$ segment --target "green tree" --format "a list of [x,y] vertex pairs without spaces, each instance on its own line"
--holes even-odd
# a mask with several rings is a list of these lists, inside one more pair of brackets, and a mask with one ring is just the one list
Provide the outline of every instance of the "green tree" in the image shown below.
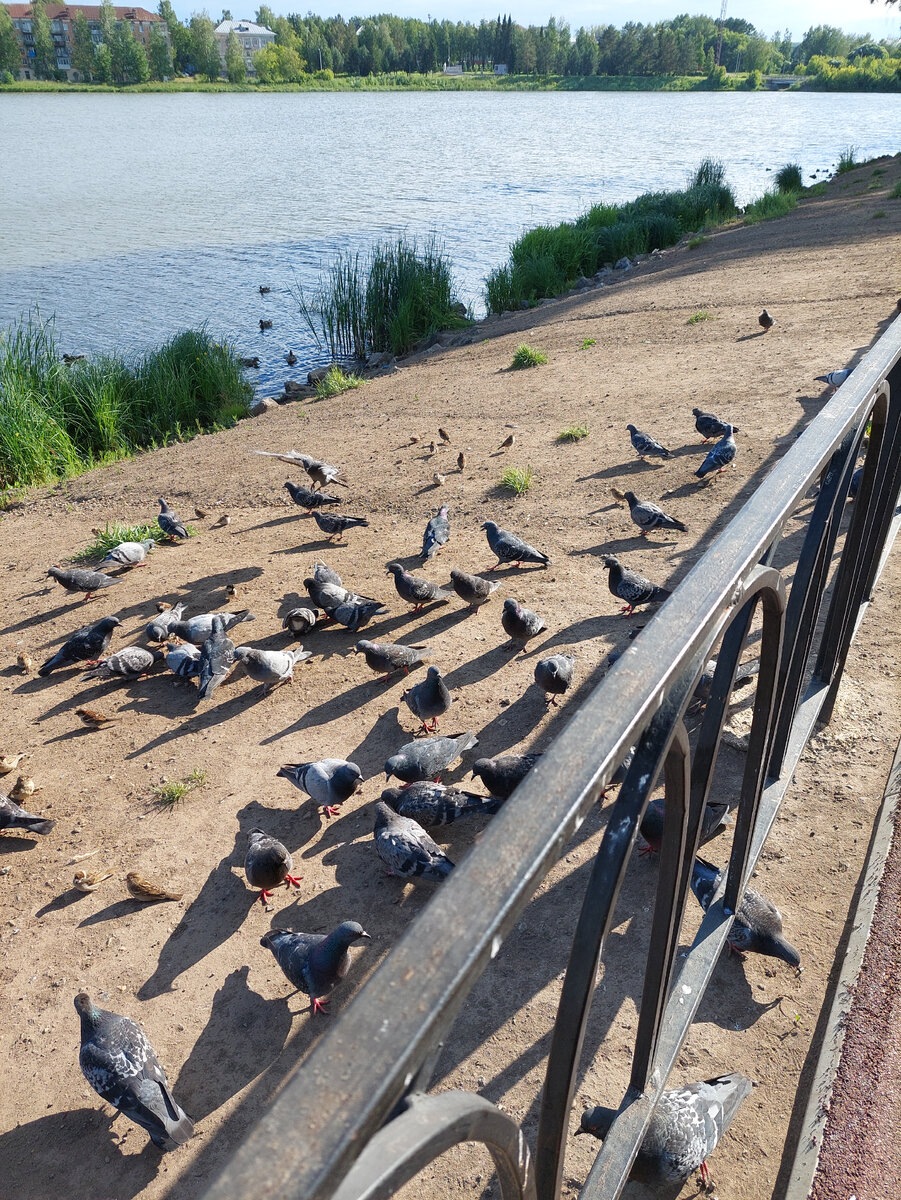
[[825,25],[809,28],[803,39],[793,51],[792,58],[795,63],[805,63],[815,55],[830,57],[846,57],[851,47],[851,38],[838,28]]
[[114,82],[123,84],[146,82],[150,76],[149,65],[144,47],[136,41],[130,21],[122,21],[116,27],[108,44],[111,52],[111,68]]
[[159,24],[155,22],[151,27],[149,46],[148,60],[151,78],[161,80],[171,77],[173,70],[172,54],[167,40]]
[[197,73],[207,76],[212,82],[219,78],[221,67],[218,45],[211,19],[203,14],[196,14],[191,18],[190,27],[193,65]]
[[14,74],[21,68],[21,57],[18,39],[8,9],[0,3],[0,73],[7,71]]
[[228,35],[226,45],[226,72],[229,82],[233,84],[240,84],[245,82],[247,73],[242,44],[233,28]]
[[79,73],[83,80],[91,81],[94,68],[94,46],[89,25],[81,10],[77,10],[75,16],[72,27],[73,37],[73,46],[71,58],[72,68]]
[[160,0],[157,11],[166,23],[168,31],[175,71],[183,74],[192,62],[192,40],[190,31],[176,16],[170,0]]
[[269,6],[263,5],[258,10],[256,14],[255,21],[259,25],[267,27],[274,30],[275,28],[276,16]]
[[31,61],[37,78],[42,79],[48,79],[55,78],[57,70],[56,59],[56,53],[53,41],[50,23],[43,0],[37,0],[32,7],[32,30],[34,38],[34,56]]
[[103,43],[110,44],[114,37],[116,26],[116,21],[114,7],[110,0],[102,0],[99,9],[99,20]]
[[113,82],[112,57],[109,45],[103,43],[96,48],[94,59],[93,77],[95,81],[102,83],[109,84]]

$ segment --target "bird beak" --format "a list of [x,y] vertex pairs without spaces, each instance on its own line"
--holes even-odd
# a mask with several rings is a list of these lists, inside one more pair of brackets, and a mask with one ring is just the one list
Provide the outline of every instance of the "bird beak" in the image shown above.
[[386,784],[390,781],[391,777],[391,773],[386,772]]
[[364,932],[359,935],[360,938],[364,938],[368,940],[372,940],[371,935],[364,931]]

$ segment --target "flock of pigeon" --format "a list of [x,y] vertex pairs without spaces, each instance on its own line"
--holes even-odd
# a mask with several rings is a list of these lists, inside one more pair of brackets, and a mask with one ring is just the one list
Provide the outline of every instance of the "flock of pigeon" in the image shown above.
[[[424,677],[402,696],[424,734],[397,749],[385,762],[386,783],[395,778],[401,786],[386,787],[374,808],[373,844],[388,872],[406,881],[440,883],[455,867],[428,831],[462,819],[495,814],[540,757],[534,753],[477,759],[471,769],[487,788],[487,795],[441,784],[441,774],[479,743],[474,731],[446,737],[436,731],[454,699],[438,667],[429,665]],[[41,677],[63,668],[86,665],[92,675],[136,680],[162,661],[179,678],[196,678],[198,703],[207,700],[232,670],[241,668],[267,692],[293,680],[295,667],[312,655],[299,644],[294,649],[270,650],[235,643],[228,635],[255,619],[249,611],[186,614],[184,604],[162,605],[145,629],[150,646],[135,645],[107,653],[120,619],[109,615],[76,631],[39,669]],[[81,1023],[80,1063],[86,1078],[99,1095],[146,1129],[159,1149],[172,1150],[193,1137],[193,1122],[177,1103],[146,1035],[133,1019],[100,1009],[82,992],[74,1000]],[[656,1184],[689,1177],[714,1149],[752,1083],[735,1073],[663,1094],[634,1168],[634,1176]],[[453,568],[449,590],[393,561],[386,566],[400,599],[417,610],[457,598],[477,612],[502,584],[490,574],[501,565],[548,567],[549,555],[489,520],[481,526],[497,562],[482,575]],[[315,1014],[350,967],[349,947],[369,936],[358,922],[346,920],[326,936],[275,928],[261,938],[293,987],[309,995]],[[374,617],[389,612],[382,602],[356,593],[330,567],[318,562],[304,584],[310,601],[286,613],[282,628],[296,640],[328,620],[356,634]],[[366,519],[325,511],[341,503],[324,488],[343,485],[338,467],[293,451],[273,456],[305,470],[312,488],[287,481],[283,486],[331,540],[367,523]],[[337,758],[283,765],[278,772],[331,817],[363,785],[363,775],[357,764]],[[799,954],[783,937],[781,915],[770,901],[750,889],[745,895],[729,936],[733,948],[774,956],[798,968]],[[270,831],[251,830],[244,863],[247,882],[265,905],[276,888],[297,886],[291,853]],[[628,615],[638,606],[661,603],[671,594],[608,554],[602,557],[610,589]],[[370,670],[386,678],[425,665],[429,647],[360,639],[354,645]],[[735,425],[695,408],[695,427],[705,441],[718,439],[694,474],[701,480],[723,470],[736,459]],[[547,628],[543,617],[509,596],[499,617],[511,649],[519,651]],[[537,660],[534,679],[551,705],[571,687],[576,657],[560,652]],[[616,490],[642,536],[655,529],[686,530],[685,524],[652,502]],[[100,570],[50,568],[49,576],[69,592],[89,598],[121,580]],[[48,834],[54,822],[30,813],[0,790],[0,828]],[[425,528],[420,559],[428,565],[452,538],[448,508],[443,505]],[[99,564],[129,570],[143,563],[154,541],[120,543]],[[690,884],[705,911],[722,879],[719,870],[699,857]],[[663,829],[663,801],[653,801],[640,828],[650,852],[659,848]],[[670,457],[671,452],[649,434],[629,425],[630,442],[641,459]],[[186,540],[189,531],[163,498],[157,522],[168,539]],[[595,1108],[583,1114],[581,1131],[603,1138],[613,1121],[613,1110]],[[729,818],[724,807],[711,804],[705,817],[702,842],[721,832]],[[172,895],[135,875],[128,888],[140,900],[169,899]],[[89,891],[103,880],[79,870],[74,886]],[[103,723],[103,715],[82,709],[85,724]]]

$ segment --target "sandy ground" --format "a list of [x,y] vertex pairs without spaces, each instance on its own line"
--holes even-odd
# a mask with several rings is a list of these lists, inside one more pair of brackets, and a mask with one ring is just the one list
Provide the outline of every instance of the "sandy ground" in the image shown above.
[[[372,805],[381,792],[383,760],[411,736],[416,723],[400,700],[403,680],[381,684],[350,651],[354,635],[328,625],[305,640],[314,655],[289,686],[262,700],[258,685],[234,677],[198,708],[193,685],[162,671],[136,683],[85,681],[79,670],[23,679],[15,664],[21,650],[42,661],[82,623],[113,613],[123,620],[111,649],[139,641],[157,600],[187,599],[191,612],[245,606],[257,615],[241,634],[258,647],[286,646],[280,617],[296,603],[314,560],[328,561],[360,592],[384,598],[391,610],[365,630],[374,639],[428,642],[457,699],[445,729],[477,731],[482,754],[547,745],[600,675],[607,654],[637,622],[621,619],[596,555],[609,550],[668,587],[676,584],[822,405],[826,392],[813,376],[855,361],[892,319],[901,281],[901,203],[886,195],[901,173],[898,158],[844,177],[782,222],[716,232],[698,249],[677,248],[643,264],[620,282],[479,328],[470,346],[427,353],[340,399],[287,406],[232,430],[146,455],[27,498],[0,521],[0,682],[5,692],[2,753],[20,752],[41,790],[31,804],[58,823],[46,838],[0,837],[0,980],[6,1015],[0,1034],[7,1083],[0,1098],[0,1196],[5,1200],[192,1200],[401,931],[429,900],[384,876],[371,845]],[[722,1198],[761,1200],[777,1189],[796,1101],[899,728],[899,559],[893,556],[850,661],[834,724],[809,747],[760,865],[757,884],[784,910],[787,935],[803,953],[803,976],[763,959],[721,962],[676,1069],[681,1081],[739,1068],[760,1082],[712,1164]],[[545,882],[459,1018],[433,1086],[478,1088],[535,1132],[542,1069],[580,895],[606,819],[598,808]],[[78,1024],[71,1000],[80,988],[143,1023],[198,1134],[188,1146],[164,1157],[91,1091],[77,1068]],[[545,616],[549,633],[524,656],[504,652],[499,599],[472,617],[456,602],[411,616],[383,568],[395,557],[414,565],[428,515],[442,502],[451,506],[452,541],[427,574],[441,583],[452,566],[479,571],[492,561],[479,526],[489,517],[548,551],[550,570],[500,570],[504,590]],[[638,856],[630,870],[591,1018],[573,1128],[583,1103],[617,1103],[627,1078],[656,867]],[[46,567],[76,552],[106,520],[151,520],[162,494],[190,521],[195,504],[211,512],[189,544],[155,550],[147,565],[86,606],[45,585]],[[333,997],[331,1017],[312,1019],[258,939],[271,925],[322,932],[355,917],[374,935]],[[280,487],[292,470],[250,452],[294,447],[342,464],[350,483],[345,510],[371,519],[344,547],[328,546]],[[279,764],[330,756],[358,762],[368,782],[335,820],[323,819],[277,771]],[[288,843],[303,879],[299,893],[278,892],[266,912],[243,882],[246,831],[259,824]],[[713,411],[739,424],[737,467],[706,489],[691,478],[704,450],[693,428],[692,406]],[[493,1194],[487,1158],[465,1147],[435,1165],[409,1195]],[[691,531],[643,541],[608,491],[612,485],[664,503]],[[576,683],[563,705],[548,712],[533,681],[534,661],[550,648],[576,651]],[[128,898],[123,876],[132,869],[185,893],[182,902],[143,907]],[[152,786],[202,770],[208,782],[168,812],[155,807]],[[674,450],[661,466],[638,462],[623,426],[631,420]],[[538,474],[528,495],[511,499],[496,488],[503,467],[529,464]],[[94,894],[71,890],[76,857],[97,851],[83,866],[115,873]],[[570,1139],[566,1195],[576,1193],[596,1146]],[[522,340],[547,352],[548,366],[511,373],[510,359]],[[84,703],[122,719],[99,731],[85,731],[73,710]],[[742,757],[724,749],[716,787],[735,790]],[[453,827],[445,841],[453,858],[462,857],[478,830]],[[575,422],[590,426],[586,440],[561,446],[555,435]],[[432,455],[424,449],[441,423],[453,440]],[[786,532],[784,561],[798,552],[802,523]],[[778,325],[764,337],[755,318],[765,303]],[[717,843],[709,854],[724,863],[729,846]],[[513,449],[496,448],[513,431]]]

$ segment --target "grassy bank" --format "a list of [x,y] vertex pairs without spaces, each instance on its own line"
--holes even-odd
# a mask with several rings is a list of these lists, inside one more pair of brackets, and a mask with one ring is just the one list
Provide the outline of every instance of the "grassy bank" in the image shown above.
[[247,413],[251,390],[243,378],[240,363],[230,347],[216,342],[203,330],[183,333],[132,363],[114,354],[65,364],[60,357],[52,324],[32,315],[0,335],[0,489],[47,483],[167,442],[187,439],[202,431],[229,425]]

